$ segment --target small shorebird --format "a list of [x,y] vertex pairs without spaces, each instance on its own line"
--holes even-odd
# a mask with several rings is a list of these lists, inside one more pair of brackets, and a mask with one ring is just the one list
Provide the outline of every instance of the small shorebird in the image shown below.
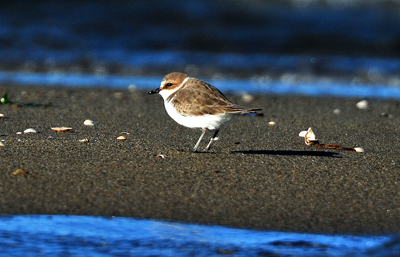
[[162,81],[160,87],[149,92],[149,94],[159,93],[163,97],[166,110],[170,117],[179,124],[191,128],[198,128],[202,129],[202,133],[192,151],[196,152],[207,130],[215,130],[214,134],[205,149],[207,151],[210,147],[213,141],[217,140],[217,135],[220,129],[224,127],[235,117],[239,115],[254,114],[262,109],[256,108],[248,108],[237,105],[228,100],[217,88],[201,80],[194,78],[182,73],[174,72],[165,76]]

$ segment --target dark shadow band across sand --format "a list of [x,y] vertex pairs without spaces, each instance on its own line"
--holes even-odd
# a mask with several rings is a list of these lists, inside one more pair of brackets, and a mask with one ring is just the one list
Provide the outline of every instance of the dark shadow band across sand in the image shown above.
[[[257,95],[252,102],[245,102],[236,94],[227,96],[240,105],[263,108],[265,114],[263,118],[240,117],[221,132],[210,153],[194,153],[190,151],[201,132],[179,126],[166,114],[161,97],[148,95],[142,91],[133,92],[104,89],[81,89],[0,85],[0,96],[6,92],[12,101],[22,103],[36,103],[44,106],[28,105],[14,108],[9,105],[0,105],[0,112],[6,116],[0,119],[0,140],[4,145],[0,150],[0,214],[69,214],[138,217],[267,230],[325,233],[358,234],[377,234],[398,233],[400,229],[400,164],[398,147],[400,143],[400,101],[369,99],[369,107],[365,110],[357,109],[356,104],[360,99],[345,98]],[[366,152],[361,153],[313,148],[304,144],[304,139],[298,136],[299,132],[311,126],[321,142],[364,148]],[[50,129],[57,126],[73,127],[72,132],[58,133]],[[28,128],[35,128],[40,133],[16,135]],[[99,125],[92,127],[83,125],[85,119],[93,120]],[[19,168],[29,173],[12,175]],[[117,141],[117,136],[126,136],[126,141]],[[334,114],[334,109],[341,109],[341,114]],[[272,120],[276,122],[275,127],[267,124]],[[78,141],[87,138],[88,142]]]

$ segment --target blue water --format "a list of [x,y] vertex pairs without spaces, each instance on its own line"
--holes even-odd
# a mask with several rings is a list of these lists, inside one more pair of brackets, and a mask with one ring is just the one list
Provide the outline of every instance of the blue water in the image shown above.
[[27,216],[0,216],[0,252],[5,256],[165,256],[291,256],[380,256],[394,254],[400,249],[398,238],[386,236],[367,237],[357,236],[339,236],[257,231],[238,229],[216,226],[209,226],[150,220],[114,217],[109,218],[81,216],[67,216],[57,215],[51,216],[41,215]]
[[[313,82],[302,82],[290,81],[286,82],[278,81],[267,81],[261,78],[246,79],[235,79],[209,78],[207,81],[226,93],[226,91],[256,93],[291,94],[316,96],[325,95],[351,97],[367,97],[400,99],[400,87],[389,86],[384,84],[369,85],[365,84],[360,85],[352,83],[333,81],[324,81],[319,83]],[[25,73],[23,72],[0,72],[0,83],[39,85],[55,85],[75,87],[102,87],[121,88],[126,89],[130,87],[146,89],[153,89],[159,86],[163,76],[131,76],[84,74]]]
[[[158,87],[163,76],[171,71],[179,71],[204,79],[223,91],[321,96],[369,97],[400,99],[400,24],[399,7],[392,1],[373,1],[362,6],[363,1],[328,1],[325,5],[313,0],[278,1],[236,1],[229,3],[217,0],[167,1],[158,0],[152,1],[42,1],[11,1],[0,6],[0,84],[83,87],[109,87],[123,89],[130,87],[152,89]],[[397,256],[400,252],[400,240],[398,236],[356,236],[303,234],[284,232],[258,231],[130,218],[110,218],[83,216],[31,216],[0,216],[0,255],[5,256],[244,256]]]

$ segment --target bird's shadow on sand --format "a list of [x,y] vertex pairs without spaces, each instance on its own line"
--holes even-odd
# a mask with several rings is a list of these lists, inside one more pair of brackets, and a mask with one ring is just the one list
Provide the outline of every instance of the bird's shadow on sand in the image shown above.
[[232,154],[239,154],[260,155],[271,155],[292,156],[308,156],[321,157],[325,157],[342,158],[339,154],[334,152],[318,151],[305,151],[285,150],[243,150],[239,151],[231,151]]

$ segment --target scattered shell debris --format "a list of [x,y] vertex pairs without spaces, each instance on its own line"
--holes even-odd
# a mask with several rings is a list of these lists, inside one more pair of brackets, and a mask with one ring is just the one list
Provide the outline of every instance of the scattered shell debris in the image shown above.
[[160,154],[159,153],[156,157],[161,159],[165,159],[166,157],[166,155]]
[[364,152],[364,149],[359,147],[353,148],[343,147],[337,144],[320,144],[318,140],[317,141],[316,136],[310,127],[307,131],[301,131],[299,134],[299,136],[305,138],[305,143],[308,145],[314,145],[318,147],[319,148],[329,149],[344,150],[359,152]]
[[65,132],[70,131],[73,129],[70,127],[51,127],[52,130],[58,132]]
[[89,142],[89,138],[84,138],[86,139],[80,139],[79,142],[83,142],[84,143]]
[[55,139],[55,137],[50,135],[49,137],[48,135],[48,139]]
[[268,122],[269,127],[270,126],[272,126],[276,125],[276,122],[275,121],[272,121]]
[[84,121],[84,125],[89,126],[94,126],[98,124],[92,120],[87,119],[87,120]]
[[21,169],[17,169],[17,170],[11,173],[14,175],[22,174],[25,175],[29,173]]
[[24,130],[24,134],[34,133],[38,133],[36,132],[38,131],[32,128],[27,128],[29,129]]
[[116,140],[122,141],[126,140],[126,137],[122,136],[120,136],[116,138],[118,139]]
[[368,102],[367,100],[363,100],[361,101],[356,104],[357,108],[362,109],[367,109],[368,107]]

